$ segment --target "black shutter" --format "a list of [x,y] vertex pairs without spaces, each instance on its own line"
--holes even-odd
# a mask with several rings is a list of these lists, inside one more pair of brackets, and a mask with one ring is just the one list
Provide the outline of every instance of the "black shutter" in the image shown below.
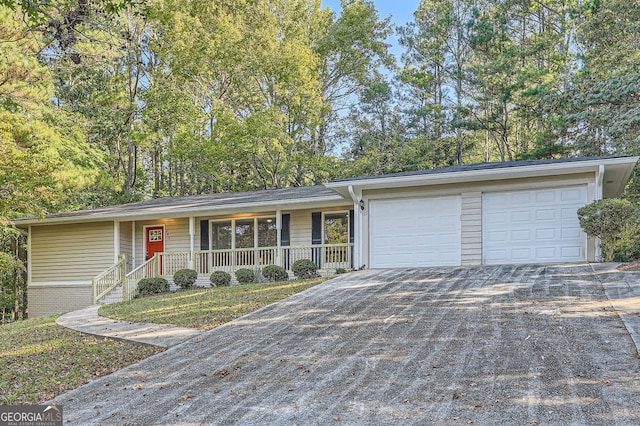
[[200,223],[200,249],[203,250],[209,250],[209,221],[207,220],[202,220]]
[[281,246],[290,246],[290,214],[282,214],[281,233]]
[[349,241],[350,243],[354,243],[354,230],[355,226],[354,217],[354,210],[350,210],[349,213]]
[[322,212],[312,212],[312,244],[316,245],[317,244],[322,244]]

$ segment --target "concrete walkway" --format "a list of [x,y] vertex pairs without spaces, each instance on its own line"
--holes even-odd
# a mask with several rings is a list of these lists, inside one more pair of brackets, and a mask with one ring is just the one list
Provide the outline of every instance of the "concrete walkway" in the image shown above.
[[636,425],[640,424],[640,361],[634,341],[635,326],[620,319],[637,316],[638,272],[617,272],[610,266],[572,265],[525,265],[362,271],[341,276],[195,337],[188,341],[60,396],[50,402],[63,405],[65,424],[91,425],[100,424],[304,425],[348,424],[431,425]]
[[58,325],[77,331],[88,334],[105,337],[132,341],[167,348],[175,346],[203,333],[203,330],[188,328],[165,324],[135,323],[124,321],[118,321],[99,316],[98,313],[99,305],[94,305],[87,308],[62,315],[56,321]]

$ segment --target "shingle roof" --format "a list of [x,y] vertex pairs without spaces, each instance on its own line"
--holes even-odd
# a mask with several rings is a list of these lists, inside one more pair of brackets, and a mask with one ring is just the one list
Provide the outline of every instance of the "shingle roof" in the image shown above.
[[340,195],[322,185],[317,185],[280,189],[264,190],[230,193],[223,193],[189,196],[167,197],[89,210],[85,210],[47,215],[46,220],[80,218],[102,218],[136,216],[146,214],[173,213],[213,210],[223,207],[258,205],[262,206],[288,204],[302,201],[327,200],[342,200]]
[[488,162],[466,165],[445,167],[432,169],[402,172],[380,175],[375,175],[334,180],[332,183],[355,181],[360,181],[372,179],[389,178],[411,176],[430,175],[471,171],[488,170],[506,168],[512,168],[528,166],[563,163],[573,163],[578,162],[617,158],[624,158],[629,156],[604,156],[600,157],[581,157],[543,160],[522,160],[506,162]]

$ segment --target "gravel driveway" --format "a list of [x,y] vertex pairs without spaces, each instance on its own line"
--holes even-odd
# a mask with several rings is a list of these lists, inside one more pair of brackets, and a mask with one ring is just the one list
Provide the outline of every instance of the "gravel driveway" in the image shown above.
[[593,425],[640,425],[640,363],[633,340],[605,295],[600,278],[586,265],[468,267],[362,271],[345,275],[211,331],[149,359],[61,396],[53,401],[64,406],[64,419],[71,424],[124,424],[361,425],[497,425]]

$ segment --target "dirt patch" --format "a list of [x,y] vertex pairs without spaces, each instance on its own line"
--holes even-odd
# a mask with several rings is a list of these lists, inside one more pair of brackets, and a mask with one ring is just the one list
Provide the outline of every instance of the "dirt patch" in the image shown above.
[[632,262],[624,263],[618,266],[616,270],[625,271],[640,271],[640,261],[635,261],[637,262]]

